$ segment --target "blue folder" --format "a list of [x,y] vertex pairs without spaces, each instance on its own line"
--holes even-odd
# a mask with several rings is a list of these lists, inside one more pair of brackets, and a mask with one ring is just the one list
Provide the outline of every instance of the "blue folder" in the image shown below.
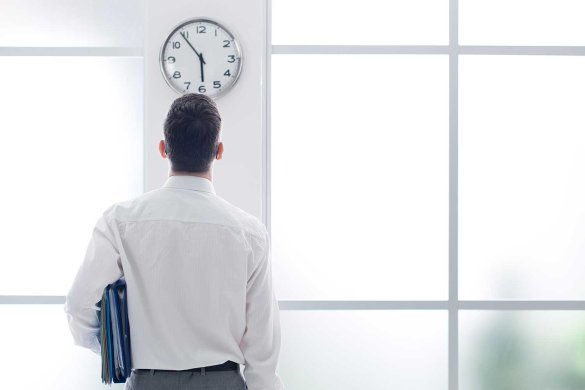
[[130,327],[128,317],[128,304],[125,278],[123,276],[115,282],[105,287],[103,292],[101,301],[98,304],[101,312],[98,317],[100,328],[100,338],[102,365],[102,383],[110,384],[113,383],[125,383],[127,378],[131,375],[132,364],[131,359]]

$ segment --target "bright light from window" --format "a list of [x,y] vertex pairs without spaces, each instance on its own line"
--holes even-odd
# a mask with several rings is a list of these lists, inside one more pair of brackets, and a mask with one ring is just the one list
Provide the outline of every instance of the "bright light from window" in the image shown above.
[[81,1],[75,0],[53,0],[49,1],[41,0],[2,0],[0,16],[0,46],[47,46],[51,47],[66,46],[122,46],[139,47],[143,45],[144,2],[139,0],[126,0],[122,1],[110,0]]
[[443,311],[399,311],[365,310],[344,311],[338,310],[318,310],[298,311],[281,311],[282,340],[280,373],[286,386],[296,389],[311,390],[372,389],[447,390],[447,313]]
[[447,0],[363,0],[359,2],[345,0],[273,0],[272,44],[312,45],[322,44],[337,45],[438,44],[448,45],[448,36],[449,4]]
[[113,203],[142,193],[142,59],[78,57],[1,57],[0,62],[0,106],[2,110],[0,126],[4,149],[0,156],[0,174],[3,179],[0,228],[2,234],[0,272],[0,294],[48,295],[65,295],[83,258],[95,223],[106,207]]
[[585,313],[577,311],[508,311],[504,312],[492,311],[463,311],[459,314],[460,385],[460,389],[546,389],[569,390],[585,388]]
[[554,45],[585,45],[585,1],[577,0],[459,0],[459,40],[461,44],[468,45],[537,45],[541,46]]
[[585,299],[585,201],[584,169],[585,165],[585,118],[582,111],[585,106],[585,57],[464,56],[460,59],[459,162],[459,223],[460,295],[464,299]]
[[281,299],[447,299],[448,223],[448,127],[447,58],[443,56],[331,55],[286,56],[273,57],[271,178],[272,184],[272,231],[275,275]]

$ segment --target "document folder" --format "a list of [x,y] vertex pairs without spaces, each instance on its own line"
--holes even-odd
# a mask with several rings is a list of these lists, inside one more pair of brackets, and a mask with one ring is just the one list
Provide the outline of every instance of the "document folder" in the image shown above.
[[131,375],[132,364],[131,359],[130,327],[128,317],[128,304],[125,277],[122,277],[115,282],[106,286],[103,292],[101,301],[98,304],[101,312],[99,316],[101,353],[102,365],[102,383],[110,384],[113,383],[125,383],[127,378]]

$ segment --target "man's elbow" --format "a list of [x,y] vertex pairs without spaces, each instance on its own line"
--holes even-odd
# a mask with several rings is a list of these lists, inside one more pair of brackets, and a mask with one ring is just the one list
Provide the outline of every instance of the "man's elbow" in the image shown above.
[[67,316],[72,316],[74,317],[85,309],[87,308],[85,304],[79,299],[69,294],[65,296],[65,302],[63,306],[63,311],[69,315]]

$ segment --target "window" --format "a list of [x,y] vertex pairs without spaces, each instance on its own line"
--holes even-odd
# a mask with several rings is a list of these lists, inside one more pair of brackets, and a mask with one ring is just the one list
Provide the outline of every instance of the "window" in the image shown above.
[[[3,379],[5,388],[102,388],[97,378],[100,371],[99,362],[73,344],[62,308],[64,297],[82,260],[93,228],[100,214],[112,203],[141,194],[143,190],[143,77],[142,34],[143,6],[141,1],[117,2],[113,1],[89,2],[61,0],[48,4],[42,1],[24,2],[10,0],[3,2],[0,20],[0,104],[2,111],[0,126],[4,149],[0,157],[0,174],[3,178],[0,229],[2,234],[0,270],[0,320],[3,325],[1,365],[13,374]],[[23,370],[31,365],[41,370],[32,376]]]
[[[283,313],[283,336],[295,339],[283,342],[281,372],[285,383],[298,383],[305,390],[329,390],[352,383],[351,366],[367,377],[367,388],[457,389],[532,389],[544,383],[549,388],[568,390],[585,386],[582,348],[584,336],[585,222],[583,172],[585,85],[585,31],[579,17],[584,11],[583,1],[496,1],[478,0],[422,1],[310,2],[271,1],[268,24],[271,28],[269,76],[270,128],[268,132],[269,224],[272,235],[275,284]],[[334,380],[324,381],[321,373],[311,371],[314,366],[335,368]]]

